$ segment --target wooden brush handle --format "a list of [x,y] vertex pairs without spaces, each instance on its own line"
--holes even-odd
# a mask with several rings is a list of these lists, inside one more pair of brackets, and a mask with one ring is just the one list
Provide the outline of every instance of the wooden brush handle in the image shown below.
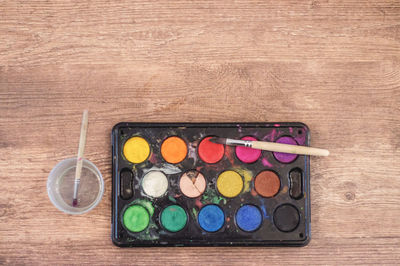
[[86,140],[87,131],[88,127],[88,110],[84,110],[82,120],[81,128],[79,145],[77,158],[77,162],[75,176],[75,180],[79,180],[81,175],[83,159],[84,152]]
[[270,151],[277,152],[296,154],[306,155],[321,156],[327,156],[329,155],[329,151],[325,149],[315,148],[304,146],[293,145],[285,144],[270,142],[257,141],[253,141],[252,144],[252,148]]

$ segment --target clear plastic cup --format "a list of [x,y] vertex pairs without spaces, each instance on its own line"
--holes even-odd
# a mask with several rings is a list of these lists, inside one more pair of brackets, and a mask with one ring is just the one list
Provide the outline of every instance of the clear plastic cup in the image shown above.
[[104,182],[101,174],[98,168],[91,162],[83,158],[82,170],[78,192],[77,198],[78,204],[75,208],[72,204],[73,198],[75,174],[77,159],[75,158],[69,158],[60,162],[53,168],[48,177],[47,186],[48,196],[55,207],[64,212],[70,214],[82,214],[88,212],[97,206],[101,199],[104,193]]

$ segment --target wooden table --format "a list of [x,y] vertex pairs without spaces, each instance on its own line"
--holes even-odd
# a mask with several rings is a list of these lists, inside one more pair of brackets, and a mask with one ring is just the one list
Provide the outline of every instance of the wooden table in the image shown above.
[[[400,255],[400,3],[396,1],[164,1],[30,1],[0,0],[0,213],[0,264],[181,264],[204,265],[212,264],[241,265],[247,264],[399,264]],[[329,148],[332,156],[325,158],[312,158],[311,196],[312,200],[312,241],[306,248],[151,248],[123,249],[115,247],[110,240],[111,184],[110,130],[119,121],[205,122],[232,121],[302,121],[311,127],[313,146]],[[76,156],[81,116],[84,108],[90,109],[90,123],[85,156],[99,167],[105,179],[106,191],[101,204],[85,216],[70,216],[60,212],[48,200],[46,188],[47,176],[54,165],[62,159]]]

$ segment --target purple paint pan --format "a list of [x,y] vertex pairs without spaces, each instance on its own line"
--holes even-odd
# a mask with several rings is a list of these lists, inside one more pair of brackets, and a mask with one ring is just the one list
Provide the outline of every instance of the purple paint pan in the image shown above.
[[[273,152],[274,156],[279,162],[284,163],[290,163],[294,161],[299,156],[295,154],[277,152]],[[298,145],[298,144],[295,139],[289,136],[284,136],[275,141],[277,142],[275,143],[287,144],[294,145]]]

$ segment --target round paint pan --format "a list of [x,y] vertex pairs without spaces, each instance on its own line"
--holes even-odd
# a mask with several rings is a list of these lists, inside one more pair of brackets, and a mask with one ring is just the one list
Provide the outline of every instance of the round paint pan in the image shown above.
[[155,170],[149,172],[145,174],[141,182],[141,187],[145,194],[151,197],[156,198],[162,197],[167,191],[168,189],[168,180],[165,174],[161,171],[155,171]]
[[189,170],[182,175],[179,182],[179,186],[182,193],[187,197],[191,198],[195,198],[201,196],[204,192],[206,188],[207,185],[206,180],[204,176],[201,172],[194,170]]
[[246,205],[241,206],[236,213],[235,216],[236,225],[242,230],[246,232],[253,232],[260,228],[263,219],[262,216],[261,212],[259,208],[255,206],[250,204],[246,204]]
[[149,213],[146,208],[141,205],[137,204],[133,204],[126,208],[123,214],[123,224],[127,230],[131,232],[136,233],[140,232],[146,229],[148,226],[150,222],[150,217]]
[[181,206],[177,205],[171,205],[162,210],[160,217],[160,223],[167,231],[175,233],[180,231],[184,229],[188,221],[188,216],[186,212]]
[[223,196],[227,198],[233,198],[237,196],[242,192],[244,185],[243,179],[241,175],[235,171],[231,170],[226,170],[219,174],[216,185],[217,187],[218,192]]
[[[285,153],[277,152],[273,152],[273,154],[276,160],[282,163],[287,164],[294,162],[297,159],[298,155],[296,154]],[[274,141],[277,143],[293,145],[298,145],[297,141],[292,137],[290,136],[283,136]]]
[[204,231],[209,232],[216,232],[220,230],[223,226],[225,222],[225,216],[223,210],[218,205],[210,204],[209,205],[203,206],[203,208],[199,211],[198,216],[198,222],[200,226]]
[[[256,162],[260,157],[262,152],[258,149],[254,149],[249,147],[240,146],[236,146],[235,148],[235,152],[236,156],[240,161],[244,163],[249,164]],[[241,140],[256,141],[258,140],[254,137],[250,136],[244,136],[246,137],[242,137]]]
[[187,145],[185,141],[181,138],[177,136],[170,136],[164,140],[161,146],[161,154],[164,160],[167,162],[172,164],[176,164],[181,162],[186,158],[188,151]]
[[123,146],[123,154],[126,160],[127,160],[132,163],[137,164],[141,163],[147,160],[150,155],[151,151],[151,149],[148,141],[142,137],[140,136],[133,136],[126,141]]
[[263,197],[268,198],[274,197],[279,191],[281,185],[279,176],[274,172],[270,170],[264,170],[257,174],[254,180],[254,187],[256,192]]
[[274,223],[275,225],[280,231],[285,232],[290,232],[296,229],[298,225],[300,220],[300,216],[298,211],[297,208],[290,204],[285,204],[278,206],[275,210],[273,216]]
[[211,164],[219,162],[223,157],[225,152],[225,148],[223,144],[218,144],[210,141],[208,140],[215,136],[208,136],[204,138],[200,141],[200,142],[197,150],[199,158],[203,161]]

